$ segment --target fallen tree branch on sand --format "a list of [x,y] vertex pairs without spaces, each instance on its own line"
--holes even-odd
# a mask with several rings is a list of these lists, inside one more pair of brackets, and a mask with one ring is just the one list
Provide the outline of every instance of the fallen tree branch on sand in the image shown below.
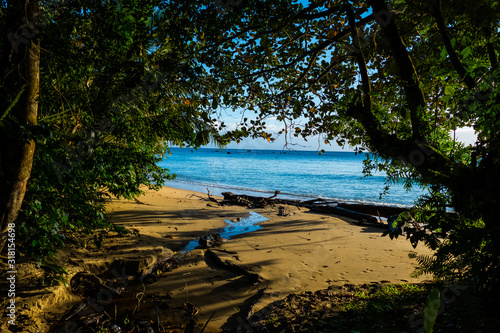
[[244,206],[251,208],[263,208],[269,205],[292,205],[298,207],[303,207],[307,208],[311,211],[321,213],[338,215],[350,218],[367,225],[376,227],[387,228],[386,224],[381,222],[374,216],[382,216],[388,218],[393,215],[398,215],[407,209],[399,207],[371,205],[342,203],[336,201],[326,200],[320,198],[306,201],[275,198],[280,191],[276,191],[274,196],[268,198],[245,195],[236,195],[230,192],[223,192],[224,200],[219,204],[228,204]]
[[210,191],[207,186],[207,196],[208,198],[206,199],[203,197],[199,195],[195,194],[190,194],[188,197],[188,198],[197,197],[201,199],[202,200],[217,203],[220,207],[221,203],[221,202],[212,196],[211,197]]
[[210,191],[207,186],[207,191],[208,199],[209,201],[214,202],[218,204],[220,207],[221,203],[218,200],[211,196]]

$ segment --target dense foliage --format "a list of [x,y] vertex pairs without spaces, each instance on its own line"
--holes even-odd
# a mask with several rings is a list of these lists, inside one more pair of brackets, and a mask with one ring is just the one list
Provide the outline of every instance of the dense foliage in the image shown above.
[[[27,23],[24,10],[17,1],[7,2],[1,9],[4,28],[17,14],[19,24],[13,34],[3,34],[2,56],[9,59],[2,71],[1,107],[2,113],[2,135],[13,143],[31,140],[36,144],[33,160],[33,168],[22,207],[16,222],[18,247],[24,255],[40,262],[63,244],[68,235],[81,232],[94,235],[94,240],[99,244],[101,235],[94,230],[104,230],[110,226],[106,220],[102,203],[103,194],[131,198],[139,194],[141,185],[157,188],[172,175],[155,164],[168,154],[168,144],[198,146],[212,141],[223,143],[216,124],[210,117],[210,110],[200,108],[202,97],[208,93],[209,85],[204,83],[198,64],[185,55],[192,52],[190,32],[184,30],[183,16],[171,16],[167,21],[159,20],[158,1],[88,1],[42,2],[40,12]],[[37,124],[33,126],[22,122],[24,84],[14,69],[23,65],[28,51],[35,39],[42,47],[39,68],[40,81]],[[13,147],[4,142],[1,153],[3,170],[7,170],[16,164],[9,154]],[[16,177],[14,173],[2,173],[2,185]],[[15,35],[19,43],[11,42]]]
[[[239,2],[223,12],[214,10],[209,14],[223,21],[235,22],[231,29],[221,30],[218,41],[200,50],[203,59],[207,59],[215,79],[225,83],[225,104],[236,109],[254,110],[259,116],[243,119],[238,129],[232,133],[235,139],[248,136],[273,140],[277,134],[265,132],[266,119],[276,119],[284,124],[278,135],[297,136],[323,135],[326,145],[331,141],[356,146],[359,152],[369,151],[374,154],[366,162],[366,171],[381,170],[388,172],[389,181],[402,181],[409,186],[416,183],[429,188],[430,195],[421,199],[415,208],[397,221],[391,236],[402,234],[401,226],[406,222],[406,233],[415,246],[421,240],[437,252],[432,265],[421,257],[423,267],[443,278],[466,281],[486,290],[498,292],[499,280],[500,228],[497,209],[500,205],[500,147],[498,137],[500,130],[500,102],[498,86],[499,8],[496,1],[406,0],[372,0],[365,2],[337,1],[313,1],[309,3],[282,1]],[[455,130],[471,126],[477,134],[477,142],[471,146],[465,146],[455,139]],[[196,26],[204,26],[195,18]],[[204,32],[200,30],[199,39],[203,38]]]
[[[295,136],[323,135],[325,143],[349,144],[374,154],[366,162],[366,171],[386,170],[390,181],[403,181],[410,187],[414,182],[429,188],[431,194],[393,224],[391,236],[401,235],[403,225],[407,236],[415,244],[422,241],[437,251],[435,258],[420,258],[421,268],[444,278],[466,281],[488,291],[499,292],[500,225],[497,216],[500,194],[500,129],[498,75],[499,6],[496,1],[436,0],[372,0],[365,2],[315,0],[310,2],[282,1],[84,1],[42,2],[40,18],[27,32],[25,45],[13,43],[12,36],[24,36],[26,24],[23,1],[1,1],[2,20],[1,69],[0,123],[2,127],[2,171],[10,168],[8,141],[30,150],[29,142],[36,142],[33,172],[18,223],[22,250],[39,259],[64,243],[66,233],[89,231],[106,226],[100,199],[103,191],[128,198],[138,194],[140,183],[155,187],[169,175],[154,164],[169,150],[166,142],[198,146],[212,139],[220,143],[249,136],[274,140],[276,135]],[[31,86],[22,81],[27,53],[42,44],[38,124],[22,121],[22,106]],[[256,117],[243,118],[238,128],[221,136],[218,131],[225,127],[212,117],[219,106],[256,112]],[[473,127],[479,137],[475,145],[467,147],[454,139],[453,132],[462,127]],[[283,131],[273,134],[265,129],[267,118],[283,122]],[[8,182],[10,173],[1,173],[2,184]]]

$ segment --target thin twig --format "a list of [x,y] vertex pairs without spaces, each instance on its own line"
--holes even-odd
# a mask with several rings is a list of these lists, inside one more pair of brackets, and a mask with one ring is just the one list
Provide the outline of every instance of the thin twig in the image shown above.
[[208,200],[216,203],[219,205],[220,205],[219,201],[211,196],[210,192],[207,186],[207,190]]
[[[143,287],[143,292],[140,292],[136,294],[137,304],[136,308],[134,309],[133,313],[136,313],[136,310],[139,311],[140,305],[140,303],[145,295],[146,288],[143,282],[141,280],[141,283]],[[139,296],[140,294],[140,298]]]
[[201,330],[200,333],[203,333],[204,330],[207,326],[210,321],[213,317],[215,315],[216,311],[214,311],[205,324]]

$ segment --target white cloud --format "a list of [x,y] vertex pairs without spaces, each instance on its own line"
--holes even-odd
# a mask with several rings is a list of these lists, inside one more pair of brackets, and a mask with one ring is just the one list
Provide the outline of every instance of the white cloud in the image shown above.
[[451,131],[449,135],[453,138],[454,136],[456,140],[462,142],[467,146],[468,145],[474,145],[477,140],[477,136],[473,128],[469,127],[466,127],[462,128],[458,128],[455,132]]

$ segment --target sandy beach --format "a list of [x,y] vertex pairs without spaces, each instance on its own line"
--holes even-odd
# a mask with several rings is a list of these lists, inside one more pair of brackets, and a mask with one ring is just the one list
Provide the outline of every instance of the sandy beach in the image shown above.
[[[408,258],[408,252],[415,251],[407,240],[381,237],[383,229],[363,226],[347,218],[310,212],[306,209],[289,206],[289,216],[278,216],[278,207],[269,206],[258,209],[249,209],[243,206],[220,206],[207,200],[207,194],[165,187],[158,191],[145,190],[139,201],[110,198],[106,206],[112,222],[140,235],[120,236],[114,233],[105,238],[102,248],[69,246],[58,254],[58,260],[69,268],[68,278],[74,291],[78,289],[75,274],[92,273],[126,288],[125,295],[115,296],[111,294],[105,303],[119,314],[135,312],[128,319],[161,322],[173,332],[184,332],[179,323],[186,322],[186,313],[195,314],[197,323],[205,323],[211,318],[204,332],[218,332],[222,327],[230,331],[245,325],[248,315],[292,293],[324,289],[333,285],[383,283],[404,283],[419,282],[432,277],[424,276],[417,279],[410,277],[415,265],[414,260]],[[37,321],[40,327],[46,322],[54,324],[54,318],[59,317],[58,328],[70,325],[76,316],[68,318],[68,310],[87,297],[86,308],[92,308],[92,293],[75,296],[61,285],[54,296],[32,297],[30,305],[28,293],[25,303],[33,308],[33,299],[45,317]],[[186,254],[178,253],[188,242],[221,230],[228,225],[225,220],[236,221],[247,218],[252,210],[268,219],[260,223],[261,229],[233,237],[218,247],[207,249],[195,249]],[[180,266],[141,283],[126,282],[150,272],[160,262],[173,262],[174,257]],[[417,246],[418,253],[430,253],[426,248]]]
[[[410,277],[416,263],[407,257],[410,251],[415,251],[407,240],[401,239],[391,240],[387,237],[381,237],[382,229],[360,226],[347,218],[312,213],[303,208],[289,207],[291,216],[278,216],[278,207],[269,207],[261,209],[249,209],[239,206],[218,206],[213,203],[208,203],[206,194],[164,187],[160,192],[149,191],[140,200],[143,204],[122,200],[114,200],[107,205],[113,222],[128,228],[136,228],[146,240],[157,241],[167,248],[176,251],[185,243],[198,237],[221,229],[227,224],[223,221],[247,217],[252,210],[270,220],[260,223],[263,229],[233,237],[220,247],[209,250],[196,249],[187,254],[181,262],[180,266],[146,287],[146,296],[169,294],[169,310],[160,311],[160,320],[170,320],[180,313],[171,309],[178,309],[188,301],[197,307],[199,322],[205,322],[214,314],[207,328],[215,332],[232,316],[232,324],[241,323],[244,318],[238,316],[239,312],[257,311],[270,303],[285,297],[290,293],[323,289],[331,285],[360,284],[377,282],[388,283],[418,282],[431,277],[425,276],[417,280]],[[259,282],[217,267],[214,254],[224,263],[241,267],[259,276]],[[154,302],[147,303],[141,308],[156,318],[159,311]],[[428,253],[427,248],[417,247],[418,253]]]

